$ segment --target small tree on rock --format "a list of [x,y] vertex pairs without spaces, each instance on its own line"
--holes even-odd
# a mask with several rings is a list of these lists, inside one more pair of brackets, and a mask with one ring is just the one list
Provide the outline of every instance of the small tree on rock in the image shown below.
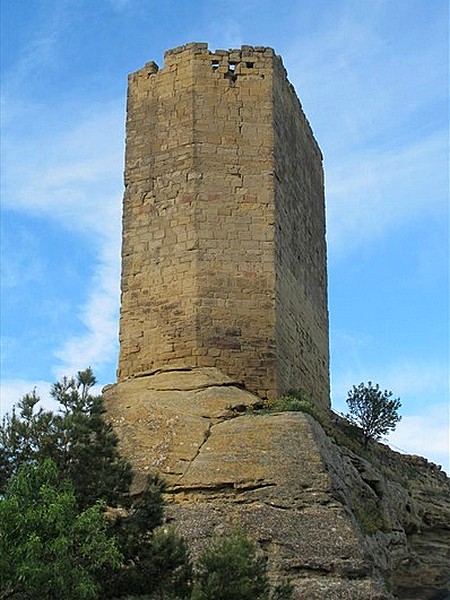
[[370,440],[378,440],[383,435],[394,429],[401,419],[398,411],[401,406],[400,398],[392,399],[393,393],[386,390],[382,391],[378,384],[373,384],[369,381],[367,385],[363,383],[353,387],[348,393],[347,403],[349,408],[349,413],[345,416],[351,423],[361,428],[364,436],[364,445],[366,446]]

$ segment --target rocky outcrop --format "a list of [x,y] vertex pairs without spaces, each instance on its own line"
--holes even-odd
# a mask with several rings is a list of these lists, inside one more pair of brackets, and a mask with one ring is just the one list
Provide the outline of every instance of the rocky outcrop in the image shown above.
[[159,471],[168,483],[166,516],[187,538],[194,556],[210,535],[240,526],[267,552],[273,578],[288,576],[295,585],[295,598],[366,600],[401,598],[412,600],[445,598],[450,572],[446,555],[449,545],[450,504],[448,480],[442,472],[420,459],[401,456],[378,444],[370,461],[333,440],[312,416],[298,412],[261,412],[262,401],[213,368],[158,373],[126,381],[105,389],[104,394],[108,414],[120,438],[123,451],[136,469],[136,493],[148,472]]

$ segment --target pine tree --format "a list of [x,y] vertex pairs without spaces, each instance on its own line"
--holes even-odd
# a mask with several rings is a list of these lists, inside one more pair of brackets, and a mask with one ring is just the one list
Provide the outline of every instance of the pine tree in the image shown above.
[[19,403],[18,408],[4,418],[0,432],[0,494],[10,476],[17,472],[21,465],[41,462],[50,457],[55,463],[62,479],[69,478],[73,484],[80,509],[90,506],[99,498],[111,506],[126,505],[132,477],[131,465],[120,456],[117,437],[113,431],[111,425],[103,419],[104,410],[101,396],[93,396],[90,392],[96,381],[91,368],[78,372],[76,379],[64,378],[52,386],[51,396],[60,403],[61,409],[58,414],[40,409],[36,411],[36,406],[40,400],[35,391],[25,396]]
[[266,561],[263,555],[257,551],[257,547],[240,531],[235,531],[230,536],[214,538],[198,558],[196,579],[191,600],[269,600],[269,582],[266,571]]
[[[69,480],[76,500],[78,514],[82,514],[100,502],[108,509],[108,514],[116,513],[116,518],[110,518],[108,525],[108,536],[119,547],[122,558],[119,570],[111,563],[104,563],[96,574],[96,584],[101,591],[101,598],[126,596],[137,593],[158,593],[160,597],[167,592],[186,596],[190,579],[191,569],[186,546],[181,538],[172,532],[158,529],[163,523],[164,504],[163,499],[164,483],[158,476],[149,476],[145,490],[139,495],[130,494],[132,472],[130,464],[120,456],[117,437],[105,419],[102,398],[91,394],[96,381],[91,369],[78,372],[77,378],[64,378],[53,386],[51,393],[62,407],[57,414],[35,408],[40,399],[34,390],[19,402],[18,410],[4,418],[0,432],[0,495],[6,493],[10,481],[17,477],[23,468],[38,469],[50,458],[55,468],[54,475],[62,485]],[[43,560],[41,574],[45,574],[48,566]],[[25,524],[18,522],[19,531]]]
[[58,401],[62,407],[62,414],[55,416],[56,426],[57,444],[53,445],[55,462],[63,475],[70,478],[75,487],[80,507],[90,506],[99,497],[110,506],[125,505],[129,502],[129,490],[132,479],[132,472],[130,464],[122,458],[118,450],[118,440],[110,424],[105,421],[102,396],[93,396],[90,392],[96,381],[91,369],[83,371],[78,372],[76,380],[64,378],[53,386],[51,393],[54,399]]

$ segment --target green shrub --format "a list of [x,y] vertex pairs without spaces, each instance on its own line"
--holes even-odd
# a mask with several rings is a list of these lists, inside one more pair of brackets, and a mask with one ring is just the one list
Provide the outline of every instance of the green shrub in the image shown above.
[[294,589],[293,585],[287,580],[283,580],[278,582],[272,590],[270,596],[270,600],[292,600],[292,596]]
[[257,550],[256,546],[240,531],[235,531],[230,536],[214,538],[202,552],[197,563],[197,573],[191,600],[268,600],[269,584],[266,569],[266,560]]
[[313,404],[305,397],[304,393],[299,390],[293,389],[288,391],[286,395],[272,400],[267,400],[264,405],[264,409],[271,411],[290,411],[303,412],[309,414],[317,419],[318,417],[317,411]]
[[358,503],[355,507],[354,513],[362,532],[368,534],[373,534],[379,531],[387,531],[389,530],[382,506],[374,499],[368,499],[364,502]]
[[204,549],[197,562],[193,589],[190,600],[291,600],[293,588],[290,583],[286,581],[278,582],[271,590],[267,573],[266,559],[255,544],[241,531],[233,531],[230,536],[215,537]]
[[[34,392],[25,396],[14,411],[2,420],[0,430],[0,599],[4,590],[15,589],[21,581],[34,586],[40,593],[26,598],[115,598],[138,594],[153,594],[159,599],[190,595],[191,566],[186,545],[174,532],[157,529],[163,522],[165,484],[157,475],[149,475],[145,488],[139,495],[131,494],[132,473],[130,464],[119,454],[117,437],[109,423],[104,420],[103,398],[90,395],[96,380],[90,368],[79,372],[75,378],[64,378],[52,386],[52,396],[60,403],[60,410],[55,413],[38,408],[39,398]],[[45,477],[51,477],[51,485],[35,486],[37,490],[47,490],[39,503],[25,493],[10,499],[9,487],[19,481],[24,486],[38,477],[43,468]],[[70,528],[75,522],[78,529],[91,526],[97,534],[80,541]],[[113,509],[114,517],[106,521],[98,504]],[[56,590],[54,597],[43,585]],[[100,559],[96,554],[99,543],[102,550]],[[12,529],[2,528],[3,522],[11,525]],[[69,484],[70,494],[62,493]],[[60,522],[68,525],[54,529]],[[4,517],[12,511],[14,518]]]
[[382,391],[378,384],[373,384],[369,381],[367,385],[363,383],[353,387],[348,393],[347,403],[349,407],[349,413],[345,416],[351,423],[361,428],[363,435],[364,447],[372,440],[379,440],[382,436],[395,429],[401,417],[398,413],[401,403],[399,398],[392,399],[393,392],[386,390]]
[[68,480],[62,480],[56,466],[49,458],[41,464],[22,465],[9,480],[4,493],[0,500],[0,597],[36,599],[58,598],[62,600],[93,600],[99,597],[100,587],[96,578],[103,567],[118,568],[121,561],[121,554],[116,541],[108,535],[107,524],[101,504],[96,504],[79,513],[73,484]]

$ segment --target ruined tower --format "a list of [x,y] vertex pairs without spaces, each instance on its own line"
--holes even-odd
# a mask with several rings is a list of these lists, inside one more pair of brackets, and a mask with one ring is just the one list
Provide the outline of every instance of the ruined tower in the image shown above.
[[321,408],[329,404],[329,362],[325,227],[322,155],[279,57],[271,48],[244,46],[239,50],[209,52],[207,44],[193,43],[167,51],[161,71],[153,61],[129,76],[123,230],[119,381],[157,371],[213,366],[241,382],[260,397],[273,397],[291,388],[299,388]]

